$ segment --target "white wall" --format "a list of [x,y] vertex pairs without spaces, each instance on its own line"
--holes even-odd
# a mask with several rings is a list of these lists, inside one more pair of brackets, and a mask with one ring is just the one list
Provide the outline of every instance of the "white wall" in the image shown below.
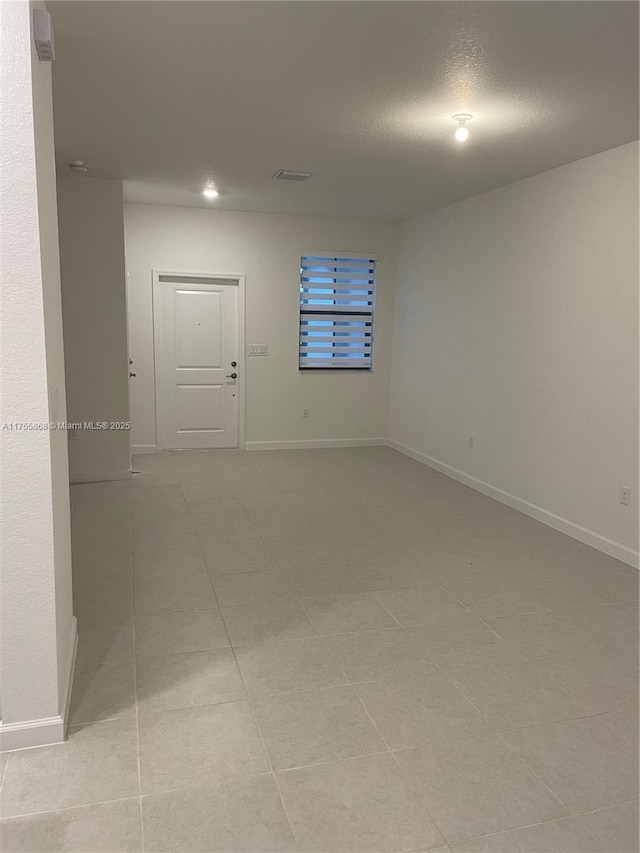
[[[398,255],[389,427],[390,439],[457,471],[545,510],[539,516],[562,529],[562,523],[545,512],[567,520],[572,534],[633,563],[638,544],[638,147],[635,142],[407,221],[401,231]],[[617,494],[621,483],[633,487],[631,506],[620,505]],[[476,437],[476,449],[467,447],[470,434]]]
[[[2,423],[42,424],[65,419],[65,389],[57,232],[51,84],[51,66],[36,59],[31,36],[31,6],[26,3],[1,3],[0,8],[0,66],[3,80],[11,80],[11,86],[3,86],[1,112],[2,134],[0,223],[2,276],[1,304],[0,399]],[[0,504],[2,575],[0,606],[0,684],[2,692],[1,747],[7,748],[61,740],[75,643],[75,622],[72,613],[68,470],[65,433],[36,428],[0,431]]]
[[[152,270],[245,274],[246,278],[246,343],[267,343],[269,356],[246,359],[246,442],[322,441],[385,438],[386,431],[394,269],[395,225],[371,221],[285,216],[145,205],[127,204],[125,208],[125,233],[128,288],[130,352],[137,376],[133,383],[131,399],[132,438],[133,448],[156,445],[155,422],[152,305]],[[308,250],[375,252],[378,256],[374,370],[370,373],[299,374],[297,367],[298,337],[299,266],[300,254]],[[310,419],[302,419],[302,408],[310,407]]]
[[[97,179],[86,176],[64,176],[58,180],[58,201],[68,413],[71,423],[98,422],[125,422],[129,421],[126,304],[122,183],[118,181]],[[129,433],[121,430],[95,431],[83,429],[76,431],[69,442],[71,482],[127,478],[130,472]]]

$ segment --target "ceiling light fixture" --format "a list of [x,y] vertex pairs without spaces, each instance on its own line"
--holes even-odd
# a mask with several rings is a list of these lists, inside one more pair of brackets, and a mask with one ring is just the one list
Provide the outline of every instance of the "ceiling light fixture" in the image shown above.
[[458,125],[454,135],[456,140],[460,142],[463,142],[467,140],[469,136],[469,130],[466,126],[467,122],[471,120],[473,116],[469,114],[457,114],[452,117],[454,121],[456,121]]
[[204,187],[203,194],[206,198],[211,199],[218,197],[219,193],[217,189],[211,184]]

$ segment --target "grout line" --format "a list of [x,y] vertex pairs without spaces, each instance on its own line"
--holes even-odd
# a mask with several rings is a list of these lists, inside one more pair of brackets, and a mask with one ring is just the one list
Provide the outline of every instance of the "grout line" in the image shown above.
[[[391,750],[391,755],[402,776],[409,788],[414,794],[427,813],[430,819],[444,840],[445,846],[449,846],[450,842],[447,836],[439,824],[434,817],[424,801],[418,789],[414,785],[405,772],[404,769],[400,763],[396,754],[400,750]],[[436,848],[442,845],[435,845]]]
[[[100,800],[52,809],[47,809],[42,811],[30,812],[12,815],[3,816],[0,820],[0,826],[6,821],[15,819],[35,817],[39,815],[56,814],[60,812],[67,812],[79,809],[83,809],[101,805],[108,805],[114,803],[138,800],[142,798],[138,795],[134,795],[127,797],[120,797],[112,799]],[[94,484],[84,484],[88,486]],[[41,747],[35,747],[36,750]]]
[[[455,844],[464,843],[477,840],[491,838],[521,831],[527,829],[550,825],[559,821],[574,820],[577,815],[570,814],[561,816],[538,822],[519,826],[480,835],[476,836],[467,836],[448,843]],[[584,830],[589,837],[591,837],[589,833]],[[597,843],[596,839],[592,838]]]
[[383,608],[396,623],[400,627],[406,627],[402,625],[402,624],[385,604],[383,600],[380,598],[378,593],[382,591],[373,591],[370,593],[374,598]]
[[375,752],[369,753],[364,753],[352,756],[330,759],[303,765],[296,765],[291,767],[283,768],[273,771],[276,776],[279,774],[285,774],[302,770],[310,769],[327,766],[338,763],[354,762],[366,758],[391,755],[393,751],[387,750],[383,750]]
[[[572,814],[571,810],[568,807],[552,789],[546,783],[541,777],[515,750],[504,737],[502,732],[497,732],[496,735],[507,747],[510,751],[527,770],[543,785],[552,796],[566,811],[566,815],[568,816]],[[528,728],[536,728],[532,726]]]
[[0,753],[0,758],[2,754],[6,754],[7,757],[3,768],[2,773],[0,776],[0,791],[2,788],[2,784],[6,775],[9,759],[10,751],[5,753]]

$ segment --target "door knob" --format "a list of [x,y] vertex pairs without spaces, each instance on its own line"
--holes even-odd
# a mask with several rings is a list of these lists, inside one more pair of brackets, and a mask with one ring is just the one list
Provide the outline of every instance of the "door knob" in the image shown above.
[[237,379],[238,374],[236,372],[232,372],[232,373],[226,376],[226,378],[228,378]]

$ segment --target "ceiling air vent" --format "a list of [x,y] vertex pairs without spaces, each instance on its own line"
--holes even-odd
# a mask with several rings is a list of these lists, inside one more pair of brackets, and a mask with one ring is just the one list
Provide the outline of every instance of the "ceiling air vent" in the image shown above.
[[312,177],[312,173],[308,172],[291,170],[278,170],[273,176],[276,180],[303,182],[309,179]]

